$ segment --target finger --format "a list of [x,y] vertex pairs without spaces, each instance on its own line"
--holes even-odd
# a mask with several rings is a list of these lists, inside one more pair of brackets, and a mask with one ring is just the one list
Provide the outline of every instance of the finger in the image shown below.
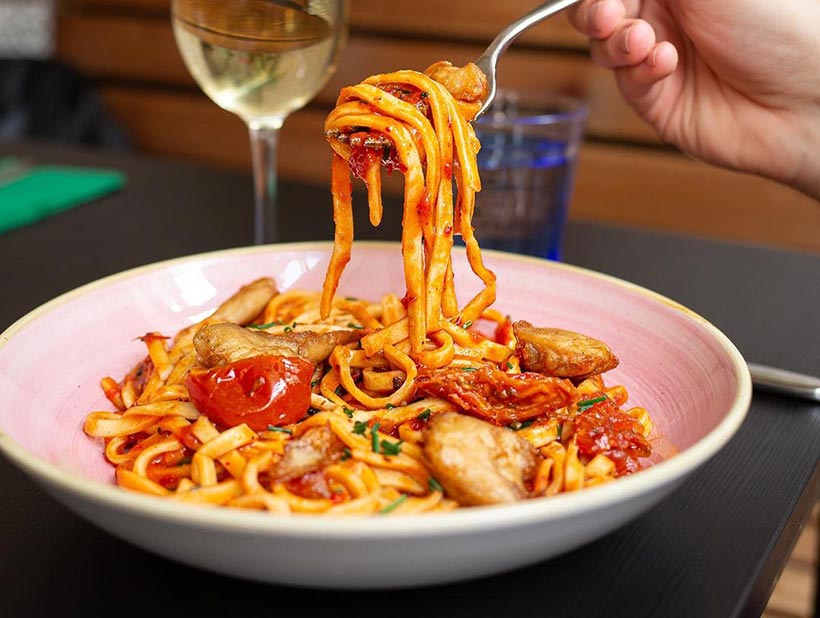
[[569,19],[571,24],[583,34],[592,38],[602,39],[611,35],[625,15],[625,8],[622,0],[586,0],[569,9]]
[[642,20],[624,20],[609,37],[601,41],[593,40],[590,45],[591,56],[596,63],[607,68],[616,68],[637,65],[644,61],[655,46],[656,36],[653,28],[646,22]]
[[674,45],[668,42],[661,42],[654,46],[644,61],[636,65],[616,69],[616,77],[624,97],[634,105],[639,112],[647,108],[653,99],[659,83],[674,72],[678,65],[678,52]]

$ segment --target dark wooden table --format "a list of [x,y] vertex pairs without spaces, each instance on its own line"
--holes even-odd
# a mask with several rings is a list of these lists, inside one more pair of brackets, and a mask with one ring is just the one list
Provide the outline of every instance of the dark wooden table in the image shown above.
[[[247,616],[280,613],[284,603],[299,615],[348,616],[447,616],[720,617],[760,615],[820,487],[820,405],[755,393],[747,421],[729,445],[674,494],[633,523],[577,551],[530,568],[479,581],[408,592],[300,592],[221,577],[158,558],[99,531],[61,506],[9,463],[0,457],[0,616],[119,616],[128,615]],[[30,145],[1,149],[12,154],[31,154],[41,162],[112,166],[128,173],[125,191],[0,237],[0,329],[58,293],[128,267],[191,253],[251,243],[251,185],[249,176],[153,159]],[[639,283],[674,298],[710,319],[736,343],[746,359],[809,373],[820,374],[820,258],[816,256],[574,222],[568,227],[566,261]],[[286,240],[332,239],[328,190],[286,183],[281,187],[282,227]],[[399,208],[391,205],[381,230],[371,230],[359,208],[357,226],[360,238],[399,238]]]

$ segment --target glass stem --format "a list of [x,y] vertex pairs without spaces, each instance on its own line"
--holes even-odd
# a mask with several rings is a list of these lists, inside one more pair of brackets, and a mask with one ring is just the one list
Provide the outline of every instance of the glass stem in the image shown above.
[[277,151],[279,131],[282,125],[282,120],[276,122],[269,122],[261,123],[252,121],[248,122],[252,154],[255,195],[254,226],[254,244],[258,245],[277,242],[279,233],[277,203]]

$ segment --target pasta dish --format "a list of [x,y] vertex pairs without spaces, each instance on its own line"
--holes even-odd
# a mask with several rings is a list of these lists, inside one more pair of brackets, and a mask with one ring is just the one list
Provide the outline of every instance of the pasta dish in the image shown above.
[[[475,156],[480,146],[470,123],[486,93],[486,78],[474,64],[459,68],[440,61],[422,73],[406,70],[375,76],[343,90],[324,127],[332,151],[332,186],[335,240],[322,291],[279,290],[271,277],[250,282],[221,304],[211,316],[168,337],[155,331],[140,337],[148,353],[121,381],[106,376],[100,386],[117,411],[92,411],[85,420],[85,433],[101,440],[120,487],[181,502],[267,510],[279,514],[408,514],[512,502],[584,489],[638,471],[652,451],[648,439],[653,426],[645,408],[626,407],[627,391],[622,385],[606,384],[601,376],[619,363],[605,343],[582,334],[515,321],[493,308],[497,281],[484,262],[471,225],[476,193],[481,189]],[[371,224],[380,224],[382,168],[405,176],[401,249],[405,276],[404,295],[378,289],[370,299],[339,297],[337,287],[353,246],[352,176],[365,182]],[[451,255],[455,234],[462,237],[471,271],[481,282],[481,290],[462,306],[458,305]]]

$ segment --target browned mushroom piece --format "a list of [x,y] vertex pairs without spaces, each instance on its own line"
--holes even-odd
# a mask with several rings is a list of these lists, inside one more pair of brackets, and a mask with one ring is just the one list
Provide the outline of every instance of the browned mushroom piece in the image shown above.
[[[222,321],[237,324],[248,324],[261,313],[272,298],[279,293],[273,278],[263,277],[243,286],[233,295],[221,304],[207,320],[214,321]],[[180,346],[188,345],[202,324],[198,323],[190,326],[178,332],[174,339],[175,345]]]
[[320,469],[340,459],[344,445],[335,435],[328,425],[309,429],[301,436],[287,443],[285,447],[282,459],[274,465],[270,472],[271,478],[276,482],[283,482],[297,478],[309,473]]
[[361,329],[328,331],[324,333],[306,332],[292,332],[277,334],[251,330],[232,324],[225,323],[206,326],[201,328],[193,338],[199,364],[207,368],[226,364],[247,358],[263,355],[296,356],[315,363],[326,360],[337,345],[345,345],[359,340],[365,332]]
[[526,483],[534,474],[536,467],[535,451],[531,444],[508,429],[498,427],[466,415],[449,412],[432,417],[424,434],[424,456],[434,476],[444,489],[447,496],[464,505],[487,505],[513,502],[525,499],[528,495]]
[[518,321],[513,324],[513,330],[517,341],[516,352],[520,360],[521,367],[527,371],[537,372],[547,376],[577,379],[582,379],[608,371],[618,366],[618,359],[606,344],[594,338],[568,330],[536,327],[525,321]]
[[469,63],[462,67],[458,67],[447,61],[440,61],[431,65],[423,72],[441,84],[459,101],[472,103],[482,101],[486,98],[488,91],[488,84],[486,75],[473,63]]

